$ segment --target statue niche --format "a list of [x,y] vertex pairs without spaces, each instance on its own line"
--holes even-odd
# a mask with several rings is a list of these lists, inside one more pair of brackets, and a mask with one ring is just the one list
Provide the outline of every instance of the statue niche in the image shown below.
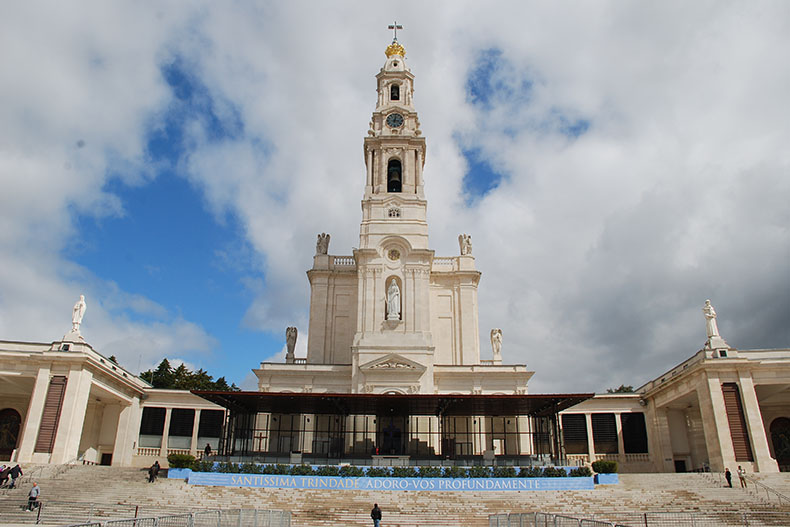
[[387,192],[395,192],[400,193],[402,190],[402,166],[400,161],[396,159],[392,159],[388,162],[387,177]]

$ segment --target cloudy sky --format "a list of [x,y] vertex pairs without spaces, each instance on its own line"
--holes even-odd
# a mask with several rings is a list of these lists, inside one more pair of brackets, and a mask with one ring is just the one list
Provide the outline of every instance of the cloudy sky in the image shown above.
[[425,171],[432,247],[443,257],[458,254],[457,234],[472,234],[477,267],[483,272],[479,295],[482,358],[490,358],[489,329],[503,328],[503,359],[535,369],[530,391],[601,391],[622,384],[639,385],[696,352],[705,342],[703,300],[712,299],[724,339],[737,348],[790,347],[790,3],[784,1],[570,2],[30,2],[4,2],[0,17],[0,339],[50,342],[68,332],[72,306],[82,293],[89,303],[81,332],[96,349],[137,373],[168,357],[251,388],[250,370],[261,361],[282,361],[285,326],[299,326],[301,355],[306,347],[309,288],[305,272],[312,264],[316,232],[330,232],[332,254],[348,255],[357,244],[365,172],[361,147],[376,100],[374,76],[383,65],[394,19],[405,26],[398,36],[416,79],[415,102],[429,147]]

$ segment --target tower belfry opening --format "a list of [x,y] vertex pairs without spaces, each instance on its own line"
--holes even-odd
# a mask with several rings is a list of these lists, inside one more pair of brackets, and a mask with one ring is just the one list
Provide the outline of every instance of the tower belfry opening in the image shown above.
[[388,162],[387,179],[387,192],[394,193],[398,193],[402,191],[402,166],[400,161],[396,159],[393,159]]

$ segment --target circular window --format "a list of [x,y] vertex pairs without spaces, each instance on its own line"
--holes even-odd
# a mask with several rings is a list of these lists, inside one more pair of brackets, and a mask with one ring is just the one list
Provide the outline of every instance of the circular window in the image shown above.
[[400,257],[400,252],[396,249],[390,249],[388,253],[388,258],[393,261],[397,261]]

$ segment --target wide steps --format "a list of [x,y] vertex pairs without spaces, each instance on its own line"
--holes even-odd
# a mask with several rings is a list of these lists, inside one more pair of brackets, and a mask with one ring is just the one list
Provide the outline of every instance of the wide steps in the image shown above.
[[[90,512],[94,518],[128,517],[136,505],[139,517],[201,509],[272,509],[292,511],[292,525],[299,527],[371,525],[369,513],[375,501],[382,507],[386,526],[458,526],[485,527],[489,514],[538,511],[626,521],[648,512],[725,511],[753,510],[758,511],[790,510],[772,505],[750,492],[726,488],[712,475],[688,474],[620,474],[620,485],[598,487],[594,490],[580,491],[451,492],[437,491],[410,492],[388,491],[305,490],[193,486],[179,480],[160,479],[152,484],[147,483],[146,470],[92,466],[77,466],[44,474],[38,479],[45,507],[51,514],[42,516],[42,523],[66,523],[79,521],[71,517],[80,515],[81,511],[64,512],[53,519],[51,515],[57,503],[76,500],[100,504]],[[30,513],[23,513],[17,505],[17,511],[0,511],[1,522],[30,522]],[[7,498],[23,503],[29,489],[29,483],[9,493]],[[790,479],[779,475],[772,475],[781,484],[790,485]]]

